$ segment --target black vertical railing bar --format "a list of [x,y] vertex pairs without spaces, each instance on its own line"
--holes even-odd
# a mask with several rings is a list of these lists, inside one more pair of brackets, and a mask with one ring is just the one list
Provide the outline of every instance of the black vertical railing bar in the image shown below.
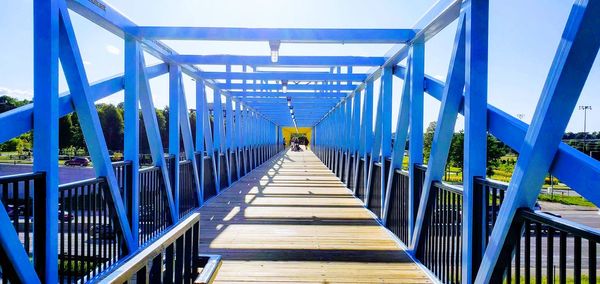
[[369,186],[368,202],[367,203],[368,207],[376,216],[380,218],[381,212],[381,175],[385,174],[382,172],[382,163],[378,162],[373,163],[372,172],[371,183]]
[[107,186],[105,178],[101,177],[60,185],[59,189],[59,234],[58,238],[59,252],[59,280],[63,283],[69,283],[81,281],[88,281],[102,271],[110,267],[123,257],[120,243],[121,237],[117,227],[113,223],[111,218],[112,214],[107,198]]
[[195,182],[194,175],[193,171],[194,171],[193,165],[191,160],[185,160],[180,163],[180,182],[179,186],[180,196],[180,204],[179,213],[180,217],[184,216],[193,210],[193,209],[198,207]]
[[[462,267],[461,263],[462,253],[461,249],[462,237],[461,233],[462,227],[462,188],[436,181],[432,183],[431,188],[430,198],[427,203],[427,210],[423,236],[417,248],[416,255],[417,259],[423,263],[442,283],[459,283],[462,281],[461,276],[461,271]],[[414,176],[419,177],[422,175],[418,174]],[[421,187],[414,186],[417,189]]]
[[43,183],[44,173],[24,173],[22,174],[9,175],[0,177],[0,200],[8,213],[14,227],[17,232],[22,238],[25,251],[29,254],[32,254],[31,246],[33,227],[29,219],[33,217],[34,197],[40,184]]
[[140,198],[139,203],[139,228],[140,230],[138,243],[142,246],[146,244],[152,239],[157,237],[167,228],[169,220],[168,215],[169,209],[166,203],[166,194],[161,169],[158,167],[148,167],[139,170],[139,194]]
[[[550,214],[525,208],[518,210],[508,235],[507,241],[501,253],[500,259],[494,271],[494,279],[501,280],[505,283],[538,283],[550,281],[560,283],[598,283],[598,257],[597,250],[600,239],[600,231]],[[507,188],[507,184],[489,179],[477,178],[475,183],[483,191],[484,217],[482,229],[483,240],[487,241],[494,225]]]
[[409,188],[409,176],[407,172],[397,168],[394,172],[392,183],[392,189],[390,196],[388,218],[386,226],[407,246],[408,242],[409,230],[408,225],[408,212],[409,208],[408,204]]

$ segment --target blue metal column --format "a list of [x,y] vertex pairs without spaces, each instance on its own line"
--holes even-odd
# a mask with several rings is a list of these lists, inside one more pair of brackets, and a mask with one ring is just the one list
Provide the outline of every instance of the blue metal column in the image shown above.
[[369,175],[370,155],[372,150],[373,136],[373,83],[369,81],[366,86],[365,92],[365,96],[363,104],[363,115],[361,124],[361,128],[363,133],[363,140],[361,144],[364,148],[363,147],[364,152],[362,154],[364,158],[363,177],[363,188],[366,190],[368,186],[367,183]]
[[[476,177],[486,178],[487,154],[487,111],[488,59],[488,28],[489,0],[470,0],[465,2],[466,25],[465,60],[465,80],[464,116],[465,120],[463,189],[462,264],[462,282],[466,284],[474,281],[481,259],[484,248],[484,237],[481,226],[487,226],[480,223],[475,227],[476,223],[486,219],[488,213],[482,208],[487,196],[481,192],[484,188],[477,188],[475,181]],[[474,210],[476,205],[479,210]]]
[[200,166],[199,170],[200,196],[199,204],[202,205],[204,201],[204,194],[205,190],[204,185],[204,180],[206,177],[204,176],[205,136],[205,123],[206,115],[205,117],[206,105],[205,88],[204,83],[200,80],[196,80],[196,137],[195,141],[197,154],[198,152],[201,159],[199,162]]
[[[383,118],[382,109],[382,105],[384,97],[382,93],[384,88],[380,88],[380,93],[377,106],[377,112],[375,115],[374,133],[373,138],[373,143],[371,151],[371,156],[370,160],[365,167],[369,169],[368,172],[367,185],[365,189],[365,204],[369,207],[369,200],[372,193],[373,175],[374,168],[376,163],[381,161],[382,135],[382,122]],[[379,188],[374,190],[380,190]]]
[[140,45],[133,37],[125,36],[125,75],[124,86],[124,160],[130,161],[131,165],[130,177],[130,188],[126,189],[132,191],[128,194],[131,199],[127,201],[128,208],[127,208],[132,230],[132,236],[134,240],[139,240],[139,234],[139,159],[139,99],[140,59],[139,55],[141,50]]
[[383,71],[381,79],[381,95],[379,99],[382,102],[380,111],[381,113],[381,157],[381,162],[380,189],[379,187],[381,200],[380,201],[381,206],[379,214],[382,216],[385,199],[385,194],[387,178],[387,159],[390,158],[392,148],[391,141],[391,122],[393,87],[392,89],[393,75],[392,67],[385,67]]
[[415,166],[423,163],[423,136],[424,88],[424,44],[421,40],[413,43],[410,49],[410,54],[407,73],[408,75],[405,80],[405,84],[408,84],[409,95],[410,101],[409,105],[410,111],[409,127],[410,131],[409,136],[409,161],[408,165],[409,177],[409,189],[408,216],[409,240],[411,243],[414,230],[414,226],[416,207],[420,201],[415,199],[415,193],[423,188],[415,188]]
[[232,184],[232,174],[231,165],[230,161],[233,150],[234,141],[233,136],[234,131],[233,130],[233,116],[234,116],[231,97],[227,95],[226,100],[226,118],[225,116],[226,124],[225,130],[226,142],[226,152],[225,150],[226,155],[226,159],[228,167],[227,166],[228,172],[228,184]]
[[222,161],[221,156],[224,152],[224,139],[222,139],[223,135],[223,115],[221,99],[221,92],[215,89],[214,91],[213,108],[214,134],[215,156],[216,170],[215,175],[219,181],[216,185],[217,193],[221,191],[221,178],[220,174]]
[[45,172],[45,193],[35,193],[35,197],[43,199],[43,202],[35,202],[34,217],[36,221],[34,225],[34,264],[37,275],[31,266],[28,256],[22,246],[6,212],[4,206],[0,206],[0,243],[8,259],[8,263],[12,264],[19,280],[23,282],[39,283],[41,279],[43,283],[56,283],[58,279],[58,228],[58,130],[58,98],[59,46],[58,42],[59,34],[59,12],[58,1],[52,0],[34,0],[34,68],[33,127],[34,153],[33,172]]
[[174,210],[179,217],[179,179],[180,133],[180,105],[179,101],[181,90],[181,86],[180,82],[181,78],[181,69],[179,65],[169,65],[169,115],[168,122],[169,126],[168,130],[169,136],[169,143],[168,147],[169,153],[173,158],[171,166],[172,178],[171,182],[175,207]]

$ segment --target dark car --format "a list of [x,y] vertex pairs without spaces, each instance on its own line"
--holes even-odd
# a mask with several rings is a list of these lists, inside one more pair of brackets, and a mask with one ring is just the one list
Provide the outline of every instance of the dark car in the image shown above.
[[108,224],[99,224],[101,225],[96,225],[90,228],[89,233],[90,240],[91,239],[104,239],[111,240],[116,239],[116,232],[112,225]]
[[64,165],[69,166],[88,166],[90,163],[89,159],[88,159],[84,157],[75,157],[71,159],[64,162]]
[[9,204],[5,206],[5,209],[8,215],[11,219],[16,215],[14,214],[18,214],[17,210],[15,210],[14,205],[10,204]]
[[140,208],[139,213],[139,221],[142,222],[148,222],[146,223],[154,222],[155,214],[154,206],[150,205],[144,205]]
[[58,215],[58,219],[62,222],[70,222],[74,220],[74,215],[67,211],[65,211],[59,210]]

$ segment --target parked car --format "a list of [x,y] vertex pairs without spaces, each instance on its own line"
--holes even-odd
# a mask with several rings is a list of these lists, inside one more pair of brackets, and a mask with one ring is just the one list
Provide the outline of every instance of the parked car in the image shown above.
[[64,162],[64,165],[69,166],[87,166],[90,164],[90,160],[84,157],[75,157],[71,159]]
[[140,208],[139,213],[139,221],[142,222],[150,223],[155,221],[154,219],[156,214],[155,213],[154,206],[150,205],[144,205]]
[[5,209],[7,212],[8,216],[12,219],[15,215],[19,213],[15,211],[14,205],[10,204],[6,204],[8,205],[5,205]]
[[70,222],[74,220],[74,215],[68,211],[63,211],[59,209],[58,215],[58,219],[62,222]]
[[99,224],[101,225],[96,225],[91,227],[89,231],[89,235],[90,239],[106,239],[111,240],[116,239],[116,232],[112,225],[108,224]]

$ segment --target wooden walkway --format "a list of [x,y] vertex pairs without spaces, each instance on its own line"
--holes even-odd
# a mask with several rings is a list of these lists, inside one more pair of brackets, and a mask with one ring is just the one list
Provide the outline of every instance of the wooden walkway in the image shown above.
[[219,196],[211,200],[202,208],[200,251],[205,253],[222,255],[224,261],[216,279],[215,283],[271,283],[276,282],[299,283],[430,283],[430,279],[411,260],[352,194],[311,151],[295,152],[288,151],[267,162],[239,181]]

